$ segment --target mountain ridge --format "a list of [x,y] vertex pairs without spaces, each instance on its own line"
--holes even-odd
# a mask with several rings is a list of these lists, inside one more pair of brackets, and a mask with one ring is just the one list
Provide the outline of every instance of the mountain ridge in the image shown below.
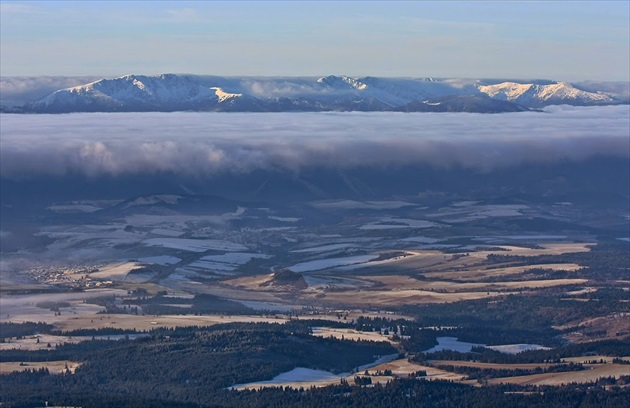
[[604,91],[593,92],[580,89],[570,83],[542,80],[528,82],[418,78],[355,77],[330,75],[318,78],[310,77],[261,78],[249,77],[227,77],[178,74],[166,74],[151,76],[130,74],[110,79],[103,78],[86,84],[57,90],[44,97],[19,107],[3,107],[2,112],[9,113],[131,112],[155,111],[262,112],[307,111],[394,111],[417,112],[464,112],[493,113],[526,111],[552,105],[564,104],[582,106],[619,104],[625,102]]

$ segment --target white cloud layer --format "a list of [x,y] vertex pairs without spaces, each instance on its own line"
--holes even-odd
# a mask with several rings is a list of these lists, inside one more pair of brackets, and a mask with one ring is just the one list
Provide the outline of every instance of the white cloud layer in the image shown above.
[[425,164],[440,167],[459,165],[481,171],[521,164],[583,159],[594,156],[629,157],[630,106],[578,108],[560,106],[549,108],[542,112],[489,115],[480,114],[330,113],[117,113],[50,115],[23,115],[3,114],[0,119],[2,144],[0,169],[2,177],[13,178],[80,173],[90,176],[171,173],[186,176],[209,176],[223,171],[243,173],[259,169],[299,170],[318,167],[331,168]]

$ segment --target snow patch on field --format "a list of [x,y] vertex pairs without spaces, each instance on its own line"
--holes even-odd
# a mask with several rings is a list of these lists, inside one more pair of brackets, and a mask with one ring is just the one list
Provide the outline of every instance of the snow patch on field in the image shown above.
[[291,266],[287,268],[294,272],[306,272],[326,269],[335,267],[366,263],[379,257],[379,255],[371,254],[369,255],[360,255],[345,257],[324,259],[305,262]]
[[[112,224],[108,225],[87,225],[70,227],[62,226],[43,227],[36,235],[43,236],[56,240],[52,243],[46,247],[52,250],[57,250],[82,247],[97,248],[106,248],[126,244],[134,244],[141,240],[145,235],[141,233],[124,231],[124,224]],[[89,244],[84,243],[89,240]]]
[[372,222],[361,226],[359,229],[364,230],[376,230],[391,229],[412,228],[416,228],[420,229],[425,228],[438,227],[441,225],[428,221],[424,220],[408,219],[391,217],[387,217],[380,220]]
[[456,223],[488,218],[495,217],[508,217],[523,216],[523,211],[529,208],[528,206],[519,204],[495,205],[480,205],[468,204],[466,205],[452,206],[448,208],[441,209],[436,213],[426,215],[429,217],[438,218],[445,222]]
[[67,205],[55,205],[46,207],[47,210],[52,211],[58,213],[74,213],[78,212],[83,213],[91,213],[100,210],[101,208],[96,206],[81,204],[71,204]]
[[281,312],[291,312],[295,308],[290,306],[267,302],[257,301],[237,300],[233,300],[240,303],[254,310],[265,310]]
[[238,265],[229,264],[211,261],[201,259],[189,264],[189,267],[194,268],[198,268],[205,269],[213,271],[221,271],[230,272],[236,270],[238,267]]
[[179,230],[168,229],[162,228],[156,228],[150,231],[153,234],[171,237],[178,237],[184,234],[186,232]]
[[193,252],[204,252],[208,250],[239,251],[248,249],[246,247],[240,244],[227,241],[215,240],[211,240],[172,238],[153,238],[142,241],[147,246],[152,246],[163,247]]
[[147,264],[170,265],[176,264],[182,260],[178,257],[166,255],[160,255],[162,256],[157,256],[141,258],[138,259],[139,262]]
[[375,210],[396,209],[407,206],[412,206],[416,204],[402,201],[365,201],[365,202],[350,200],[338,200],[336,201],[324,201],[311,203],[312,207],[327,209],[371,209]]
[[284,217],[274,216],[270,216],[267,218],[274,220],[282,222],[291,222],[289,223],[297,222],[301,220],[301,218],[293,217]]
[[568,237],[565,235],[513,235],[509,236],[498,236],[497,238],[509,239],[516,240],[562,240]]
[[267,259],[272,257],[269,255],[254,253],[232,252],[219,255],[210,255],[202,257],[189,265],[190,267],[210,270],[219,273],[219,271],[226,272],[231,272],[255,258]]
[[128,208],[133,206],[137,206],[152,205],[160,203],[164,203],[173,205],[177,203],[181,196],[164,194],[165,195],[155,195],[144,197],[140,197],[130,202],[123,207]]
[[524,351],[533,350],[548,350],[551,348],[543,346],[534,344],[512,344],[510,345],[487,346],[487,348],[495,350],[503,353],[510,354],[517,354]]
[[325,252],[348,248],[354,245],[347,243],[340,243],[338,244],[332,244],[314,247],[307,248],[296,250],[290,252],[296,253],[300,253],[321,252]]
[[406,242],[413,242],[429,244],[433,244],[441,241],[443,241],[439,239],[422,236],[412,236],[414,237],[410,237],[406,238],[400,240]]
[[200,258],[200,260],[204,260],[241,265],[245,264],[255,258],[268,259],[272,257],[269,255],[257,253],[231,252],[220,255],[211,255]]

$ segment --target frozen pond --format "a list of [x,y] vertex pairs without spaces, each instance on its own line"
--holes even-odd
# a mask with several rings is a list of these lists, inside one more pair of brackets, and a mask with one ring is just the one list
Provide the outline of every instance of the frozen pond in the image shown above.
[[317,370],[301,367],[297,367],[292,370],[278,375],[271,380],[254,382],[245,384],[236,384],[229,388],[238,388],[247,386],[266,385],[281,385],[285,383],[306,382],[310,382],[330,380],[340,379],[342,376],[334,374],[330,372],[322,370]]
[[[339,380],[351,374],[351,373],[334,374],[328,371],[311,369],[302,367],[297,367],[289,371],[280,374],[270,380],[260,381],[244,384],[236,384],[229,388],[237,388],[262,385],[282,385],[287,383],[314,382],[332,380]],[[393,361],[397,358],[398,354],[384,355],[371,363],[357,367],[357,372],[359,372],[381,364]]]
[[464,353],[471,352],[473,347],[483,346],[484,347],[508,354],[515,354],[529,350],[547,350],[550,348],[534,344],[514,344],[491,346],[486,346],[485,344],[471,343],[458,341],[458,339],[454,337],[438,337],[437,340],[439,344],[423,352],[430,353],[445,350],[451,350]]
[[472,351],[472,347],[485,346],[484,344],[471,343],[458,341],[457,337],[437,337],[438,345],[435,346],[423,352],[430,353],[445,350],[451,350],[463,353]]

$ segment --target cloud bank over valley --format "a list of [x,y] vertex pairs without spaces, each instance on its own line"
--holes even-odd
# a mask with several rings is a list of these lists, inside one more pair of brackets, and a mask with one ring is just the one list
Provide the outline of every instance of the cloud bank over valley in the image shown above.
[[494,115],[461,114],[341,113],[224,114],[178,113],[34,115],[2,115],[2,137],[1,170],[3,178],[17,179],[41,176],[80,174],[90,177],[166,173],[188,176],[210,176],[222,172],[242,174],[258,170],[288,170],[295,173],[312,168],[342,169],[377,166],[426,165],[438,168],[461,166],[482,172],[521,164],[584,159],[595,156],[629,157],[629,106],[584,108],[551,107],[542,112]]

